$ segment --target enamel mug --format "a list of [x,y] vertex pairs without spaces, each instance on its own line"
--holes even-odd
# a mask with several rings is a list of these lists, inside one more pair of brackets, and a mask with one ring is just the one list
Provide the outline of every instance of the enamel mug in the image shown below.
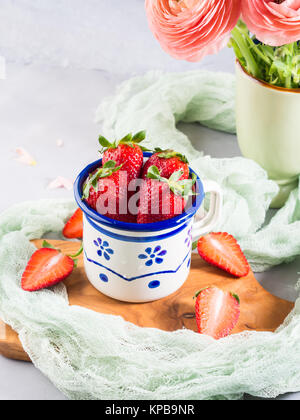
[[[117,300],[136,303],[154,301],[165,297],[177,291],[185,282],[189,274],[191,262],[192,243],[201,236],[213,230],[221,217],[222,199],[221,189],[215,182],[209,181],[202,182],[197,175],[197,195],[191,207],[182,214],[171,219],[155,223],[144,224],[126,223],[117,221],[101,215],[95,211],[82,200],[82,193],[83,185],[89,174],[102,165],[100,160],[86,167],[80,174],[75,183],[75,198],[84,215],[83,243],[84,251],[84,263],[87,276],[92,285],[102,293]],[[206,215],[201,207],[206,193],[211,193],[210,207]],[[144,158],[146,159],[152,154],[144,152]]]

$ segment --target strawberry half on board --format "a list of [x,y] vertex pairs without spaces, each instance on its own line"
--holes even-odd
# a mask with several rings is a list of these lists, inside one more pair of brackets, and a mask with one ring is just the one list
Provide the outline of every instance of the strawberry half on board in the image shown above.
[[195,307],[197,324],[198,330],[200,334],[204,334],[212,337],[218,340],[229,335],[237,324],[240,314],[240,302],[238,296],[229,292],[225,292],[216,287],[209,287],[204,289],[196,294],[196,303]]
[[131,223],[136,223],[136,217],[129,212],[128,205],[128,200],[129,196],[127,178],[126,174],[123,170],[123,165],[117,166],[116,161],[109,161],[88,176],[83,187],[83,195],[82,199],[86,201],[88,205],[98,212],[100,214],[116,220]]
[[218,233],[211,233],[200,238],[197,246],[199,255],[207,262],[225,271],[238,278],[243,277],[248,275],[250,271],[250,266],[237,241],[232,235],[224,232]]
[[68,221],[65,226],[63,230],[63,234],[65,238],[71,239],[82,238],[83,236],[83,213],[81,209],[77,209],[70,219]]
[[48,243],[48,247],[44,247],[36,251],[31,257],[23,274],[21,282],[21,286],[24,291],[33,292],[56,285],[68,277],[73,271],[75,263],[72,257],[63,254],[58,250],[52,247]]
[[139,145],[146,137],[145,131],[142,131],[134,135],[129,134],[122,139],[118,141],[112,143],[102,136],[99,137],[99,142],[102,147],[102,151],[103,155],[102,161],[103,165],[110,161],[115,161],[117,166],[123,165],[122,170],[126,172],[128,177],[128,183],[140,176],[141,170],[143,166],[143,151],[148,150]]
[[163,178],[156,166],[152,166],[148,169],[147,178],[148,179],[143,181],[140,191],[140,200],[137,219],[137,223],[142,224],[149,223],[153,223],[169,219],[181,214],[184,212],[189,197],[194,195],[193,188],[195,181],[195,179],[181,180],[182,175],[182,171],[178,171],[172,174],[169,179]]
[[148,171],[151,166],[156,166],[160,172],[161,177],[169,179],[174,172],[181,170],[182,174],[180,180],[187,179],[189,178],[189,164],[187,158],[183,155],[172,150],[167,150],[155,149],[156,153],[151,156],[145,164],[143,169],[142,176],[143,179],[146,179]]

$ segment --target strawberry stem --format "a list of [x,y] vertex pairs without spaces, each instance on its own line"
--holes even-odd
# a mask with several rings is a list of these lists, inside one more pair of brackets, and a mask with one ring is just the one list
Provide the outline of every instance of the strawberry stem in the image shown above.
[[240,299],[238,295],[233,293],[231,293],[232,297],[234,297],[237,301],[240,305]]
[[73,255],[66,255],[69,257],[73,259],[74,260],[82,254],[84,249],[82,243],[81,246],[77,253]]
[[117,167],[116,166],[116,162],[112,160],[107,162],[100,168],[94,173],[89,175],[83,187],[83,194],[82,199],[88,199],[90,192],[91,187],[93,187],[97,193],[98,190],[98,183],[99,179],[105,178],[110,176],[115,172],[116,172],[122,168],[123,164]]
[[159,169],[153,165],[148,170],[147,177],[151,179],[156,180],[167,183],[170,189],[175,195],[179,195],[185,198],[187,198],[190,196],[196,195],[197,194],[191,190],[196,181],[196,179],[193,175],[192,179],[188,179],[180,180],[184,172],[181,170],[174,172],[169,179],[161,177]]
[[210,288],[212,286],[207,286],[209,287],[206,287],[200,290],[194,295],[193,299],[195,299],[205,290]]
[[[134,148],[135,145],[140,143],[145,140],[146,136],[146,131],[140,131],[134,135],[131,133],[128,134],[120,140],[118,141],[116,140],[112,143],[104,137],[103,136],[99,136],[99,142],[102,147],[101,153],[103,153],[108,149],[116,149],[120,144],[124,144]],[[143,147],[143,151],[148,151],[148,149],[144,148]]]
[[187,158],[182,154],[178,153],[175,151],[171,149],[165,150],[159,149],[161,148],[157,148],[156,147],[155,152],[158,153],[158,157],[166,159],[170,159],[176,157],[181,161],[184,163],[188,164],[189,163]]
[[44,240],[42,244],[42,248],[47,248],[56,250],[60,252],[61,252],[60,250],[56,248],[46,240]]

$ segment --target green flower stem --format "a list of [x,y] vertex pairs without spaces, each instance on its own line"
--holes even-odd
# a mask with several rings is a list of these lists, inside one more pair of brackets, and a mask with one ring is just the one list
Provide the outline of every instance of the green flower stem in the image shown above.
[[238,60],[243,68],[251,75],[272,85],[291,89],[300,88],[300,42],[296,42],[276,47],[272,47],[263,43],[256,39],[255,35],[251,35],[246,25],[240,20],[232,31],[232,35],[228,47],[232,47]]
[[286,62],[287,60],[288,71],[286,76],[285,85],[286,88],[292,88],[292,58],[294,54],[294,43],[292,43],[286,46],[289,52],[289,54],[287,57]]
[[291,80],[291,74],[287,76],[285,80],[285,87],[289,89],[291,89],[292,85]]
[[237,25],[232,31],[232,37],[235,43],[235,44],[239,49],[241,54],[244,58],[246,61],[246,67],[247,71],[255,77],[259,77],[260,73],[259,68],[250,50],[247,42],[240,31]]
[[256,46],[248,35],[246,35],[247,39],[250,45],[252,42],[252,47],[251,47],[255,52],[266,64],[270,66],[271,64],[272,63],[270,58],[265,54]]

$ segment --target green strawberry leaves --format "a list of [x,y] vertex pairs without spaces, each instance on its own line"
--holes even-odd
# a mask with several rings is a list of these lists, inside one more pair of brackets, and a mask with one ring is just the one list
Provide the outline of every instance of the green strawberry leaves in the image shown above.
[[111,169],[114,169],[116,170],[118,169],[115,169],[115,168],[116,164],[116,162],[112,160],[108,161],[104,164],[102,168],[99,169],[102,169],[102,174],[103,172],[104,176],[108,176],[104,174],[107,173],[105,172],[109,173]]
[[[176,181],[175,179],[173,180],[171,179],[174,174],[170,177],[169,182],[169,186],[172,192],[176,195],[180,195],[185,198],[186,198],[195,194],[192,190],[194,184],[192,179],[181,180]],[[176,174],[179,172],[179,178],[181,177],[183,173],[182,171],[178,171],[174,173]]]
[[107,162],[100,168],[94,173],[89,175],[89,176],[84,184],[83,190],[83,194],[82,199],[88,199],[91,187],[93,187],[97,193],[98,189],[98,183],[99,179],[105,178],[110,176],[115,172],[116,172],[122,168],[123,164],[117,167],[116,166],[116,162],[111,160]]
[[60,250],[56,248],[51,244],[47,241],[45,239],[42,244],[42,248],[47,248],[57,250],[60,252],[61,252]]
[[[146,131],[140,131],[134,135],[131,133],[128,134],[120,140],[118,141],[116,140],[112,143],[104,137],[102,136],[99,137],[99,142],[102,147],[101,153],[102,151],[102,153],[108,149],[112,148],[115,149],[121,144],[123,144],[127,145],[132,148],[133,148],[138,144],[145,140],[146,136]],[[150,150],[143,147],[140,148],[144,151],[148,151]]]
[[125,144],[132,145],[133,141],[133,136],[131,132],[130,134],[128,134],[124,137],[118,142],[117,141],[118,146],[120,144]]
[[80,256],[83,252],[83,246],[81,243],[81,246],[77,252],[73,255],[68,255],[70,258],[75,259]]
[[139,145],[140,149],[144,152],[152,152],[151,149],[149,149],[143,146]]
[[[129,147],[133,148],[138,144],[145,140],[146,136],[146,131],[140,131],[134,135],[131,133],[126,136],[118,142],[117,141],[117,146],[120,144],[124,144],[129,146]],[[143,151],[147,151],[149,150],[144,147],[142,147],[140,146]]]
[[200,291],[197,291],[193,298],[193,299],[197,299],[200,294],[205,290],[209,289],[211,287],[209,286],[208,286],[204,288],[199,290]]
[[229,293],[233,296],[232,297],[236,299],[239,304],[240,304],[240,299],[238,295],[234,293]]
[[174,172],[169,179],[164,178],[160,176],[160,172],[158,168],[153,165],[148,170],[147,177],[150,179],[156,180],[167,183],[170,189],[175,195],[179,195],[185,198],[187,198],[190,196],[196,195],[196,193],[192,191],[193,185],[195,184],[197,177],[192,175],[192,179],[179,180],[183,176],[183,171],[181,170]]
[[181,161],[184,163],[189,164],[188,159],[182,154],[175,151],[171,149],[165,150],[163,150],[159,148],[155,148],[155,152],[158,153],[158,157],[166,159],[168,159],[176,157]]
[[147,177],[151,179],[161,180],[164,179],[160,176],[160,172],[159,170],[156,166],[152,166],[150,167],[149,168],[147,173]]
[[146,131],[141,131],[139,132],[133,136],[132,141],[135,143],[139,143],[145,140],[146,138]]
[[170,176],[169,181],[170,183],[174,183],[175,184],[179,181],[183,174],[183,172],[184,171],[180,170],[175,172]]
[[198,245],[198,241],[196,241],[192,243],[192,251],[196,250]]
[[113,147],[113,144],[108,141],[105,137],[101,136],[99,138],[99,142],[102,147],[105,148],[109,148]]

